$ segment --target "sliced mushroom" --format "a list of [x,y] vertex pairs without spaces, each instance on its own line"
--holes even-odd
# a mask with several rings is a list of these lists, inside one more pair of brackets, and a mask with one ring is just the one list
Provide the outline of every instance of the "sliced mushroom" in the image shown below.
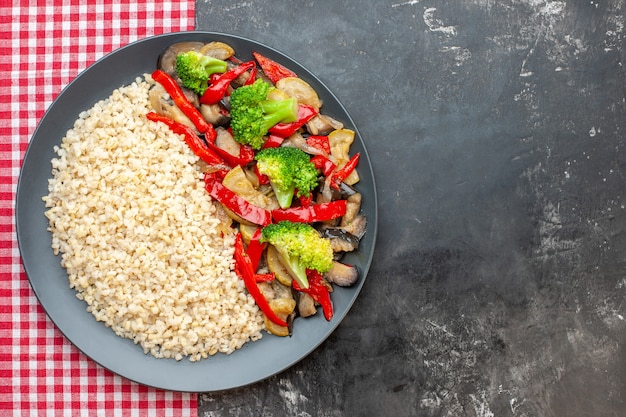
[[351,252],[358,249],[359,243],[359,238],[352,234],[341,228],[335,227],[330,227],[322,229],[321,234],[323,237],[329,239],[333,250],[333,252]]
[[216,134],[215,145],[220,148],[224,150],[230,154],[237,157],[240,153],[240,149],[241,145],[235,141],[233,135],[226,129],[221,127],[216,129]]
[[343,123],[336,120],[329,116],[321,114],[318,114],[306,124],[307,129],[310,134],[315,135],[326,135],[330,134],[333,130],[343,129]]
[[206,44],[201,47],[199,51],[203,54],[218,59],[222,60],[226,60],[234,56],[235,52],[233,48],[229,45],[225,43],[217,41],[213,41]]
[[299,104],[306,104],[319,109],[322,104],[316,91],[304,80],[298,77],[284,77],[276,83],[276,88],[287,94],[289,96],[297,99]]
[[156,84],[149,90],[149,97],[150,103],[154,111],[159,114],[170,118],[171,119],[190,127],[195,131],[196,128],[192,121],[174,104],[169,95],[160,84]]
[[282,142],[282,146],[288,147],[292,147],[297,148],[311,155],[317,155],[328,156],[328,154],[322,150],[316,147],[309,145],[304,137],[299,133],[295,133],[287,138]]
[[223,185],[249,202],[257,206],[270,210],[279,208],[278,203],[275,198],[271,198],[255,188],[253,184],[249,180],[241,166],[237,166],[230,170],[223,180]]
[[[335,164],[339,167],[342,167],[350,159],[349,150],[355,138],[355,131],[348,129],[340,129],[332,132],[328,135],[328,137],[331,149],[331,155],[334,159]],[[359,181],[359,178],[357,170],[353,170],[350,174],[344,181],[347,185],[353,185]]]
[[298,312],[301,317],[309,317],[316,314],[317,310],[314,300],[309,294],[300,292],[297,303]]
[[360,193],[355,193],[347,198],[346,211],[344,215],[341,220],[340,226],[344,227],[350,224],[358,214],[360,210],[361,206],[362,196]]
[[[290,322],[289,317],[293,314],[296,307],[296,301],[292,298],[277,298],[270,301],[269,304],[271,308],[277,316],[288,323]],[[268,331],[274,335],[284,337],[289,335],[290,331],[289,326],[280,326],[270,320],[266,317],[264,317],[265,326]]]
[[292,284],[292,276],[282,262],[277,250],[274,246],[268,245],[266,253],[266,261],[269,271],[274,273],[277,280],[284,285],[290,287]]
[[202,104],[199,106],[199,110],[205,120],[210,123],[216,126],[224,126],[228,124],[230,120],[230,117],[223,113],[220,103],[214,104]]
[[357,281],[359,277],[359,272],[356,266],[348,265],[337,261],[333,261],[333,265],[331,269],[324,274],[324,278],[329,282],[335,284],[339,286],[349,286],[354,285]]
[[203,42],[188,41],[171,44],[160,56],[157,63],[157,67],[172,76],[176,75],[176,58],[178,54],[189,51],[200,51],[204,44]]
[[355,216],[353,220],[349,223],[341,226],[341,228],[355,237],[360,240],[364,235],[366,231],[367,219],[365,215],[360,214]]

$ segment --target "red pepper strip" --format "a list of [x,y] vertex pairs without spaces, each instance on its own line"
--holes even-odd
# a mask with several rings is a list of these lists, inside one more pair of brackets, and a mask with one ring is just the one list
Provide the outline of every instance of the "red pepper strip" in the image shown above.
[[311,106],[304,104],[299,104],[298,109],[298,114],[296,122],[286,123],[279,123],[275,125],[269,129],[269,133],[280,136],[286,138],[292,135],[305,124],[314,117],[318,114],[318,110]]
[[323,151],[327,154],[330,154],[331,150],[329,141],[328,136],[311,135],[306,138],[307,144]]
[[254,61],[248,61],[220,75],[215,81],[211,83],[200,98],[200,103],[205,104],[216,104],[226,95],[228,88],[233,81],[245,72],[255,67]]
[[272,282],[275,278],[275,274],[273,273],[264,273],[260,274],[256,273],[254,274],[255,280],[255,282],[259,283],[260,282]]
[[256,282],[254,270],[250,259],[245,251],[241,235],[241,233],[238,233],[235,242],[235,250],[234,255],[236,270],[243,280],[248,291],[267,318],[279,326],[287,326],[287,323],[277,316],[275,312],[271,308],[268,302],[259,289]]
[[305,196],[303,195],[298,197],[299,202],[301,207],[307,207],[311,205],[313,201],[313,195],[311,194],[308,195],[310,196]]
[[296,280],[292,280],[292,285],[295,290],[309,294],[315,301],[321,305],[325,319],[329,322],[332,318],[334,313],[330,294],[327,287],[323,283],[323,278],[321,274],[315,270],[307,270],[307,276],[309,283],[309,288],[304,289],[297,284]]
[[279,147],[285,139],[285,138],[280,136],[274,135],[269,135],[262,147],[263,148],[268,148]]
[[254,164],[254,173],[256,174],[260,185],[264,185],[269,184],[269,178],[267,175],[263,174],[261,174],[258,170],[258,165],[256,164]]
[[169,127],[171,131],[177,134],[183,135],[186,143],[193,152],[205,162],[210,165],[217,165],[225,163],[220,157],[210,149],[207,145],[190,127],[175,121],[165,116],[160,115],[154,112],[150,112],[145,115],[149,120],[164,123]]
[[253,149],[248,145],[242,145],[240,148],[240,152],[238,156],[232,155],[227,151],[215,145],[214,142],[208,141],[207,140],[207,144],[210,149],[221,157],[228,166],[233,167],[239,165],[244,166],[253,161],[255,154]]
[[267,210],[252,204],[247,201],[226,187],[214,177],[209,175],[205,175],[205,188],[211,197],[223,204],[227,208],[242,218],[250,222],[258,225],[265,226],[271,223],[271,213]]
[[316,155],[311,158],[311,162],[315,165],[316,169],[321,170],[324,175],[328,177],[335,170],[336,166],[331,160],[321,155]]
[[331,220],[344,216],[346,212],[347,204],[347,200],[336,200],[326,203],[315,204],[304,207],[293,207],[285,209],[278,209],[272,210],[271,215],[276,222],[287,220],[294,222],[308,223]]
[[256,271],[263,253],[268,243],[262,243],[260,240],[262,235],[261,228],[257,228],[253,234],[247,247],[247,253],[251,260],[254,271]]
[[338,190],[339,190],[341,184],[354,170],[358,164],[360,156],[360,153],[356,153],[353,157],[348,160],[344,166],[331,174],[330,186]]
[[256,64],[250,71],[249,78],[245,81],[244,85],[249,85],[255,82],[256,81],[257,69]]
[[191,121],[200,133],[204,133],[213,126],[205,120],[199,111],[187,98],[178,84],[170,75],[163,71],[157,69],[152,74],[153,80],[161,84],[177,106]]
[[278,63],[264,56],[257,52],[253,52],[252,54],[257,61],[261,67],[266,76],[275,84],[281,79],[287,77],[297,77],[297,74]]

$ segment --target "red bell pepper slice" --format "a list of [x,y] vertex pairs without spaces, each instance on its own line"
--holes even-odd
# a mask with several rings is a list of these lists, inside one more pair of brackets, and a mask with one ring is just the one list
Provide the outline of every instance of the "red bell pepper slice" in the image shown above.
[[300,204],[300,206],[305,207],[312,205],[313,201],[313,196],[314,195],[310,194],[307,196],[304,195],[298,196],[298,200]]
[[[210,165],[220,165],[224,163],[221,157],[212,151],[202,139],[188,126],[173,120],[165,116],[160,115],[154,112],[150,112],[145,115],[149,120],[166,124],[173,133],[183,135],[185,142],[193,152],[205,162]],[[210,130],[214,131],[212,125]]]
[[250,258],[245,251],[241,233],[236,234],[234,257],[236,271],[243,280],[247,290],[261,310],[269,320],[280,326],[287,326],[287,323],[279,317],[276,314],[271,308],[268,302],[258,287],[255,278],[255,273]]
[[299,104],[298,109],[298,114],[296,122],[286,123],[279,123],[275,125],[269,129],[269,133],[275,135],[286,138],[292,135],[305,124],[314,117],[318,114],[318,110],[310,105],[303,104]]
[[244,83],[244,85],[248,85],[252,84],[256,81],[257,69],[256,65],[252,67],[250,71],[249,77]]
[[254,57],[267,77],[275,84],[281,79],[287,77],[297,77],[297,74],[277,62],[266,57],[257,52],[252,52]]
[[332,188],[339,190],[341,184],[354,170],[358,164],[360,156],[360,153],[357,153],[347,161],[345,165],[338,170],[332,173],[330,179],[331,179],[330,184]]
[[258,170],[258,165],[256,164],[254,164],[254,172],[256,175],[258,179],[260,185],[264,185],[269,184],[269,178],[267,175],[263,174],[261,174]]
[[280,136],[274,135],[269,135],[267,139],[265,141],[262,147],[263,148],[270,148],[279,147],[285,139],[285,138]]
[[347,200],[336,200],[327,203],[313,204],[308,206],[298,207],[293,207],[285,209],[278,209],[272,210],[271,215],[276,222],[287,220],[294,222],[308,223],[332,220],[344,216],[347,208]]
[[258,225],[265,226],[271,223],[271,213],[267,210],[252,204],[247,201],[229,189],[220,182],[212,175],[205,175],[204,179],[205,183],[205,188],[211,197],[223,204],[227,208],[242,218],[250,222]]
[[331,154],[331,150],[329,141],[328,136],[311,135],[306,138],[307,144],[311,146],[321,150],[327,154]]
[[331,320],[334,313],[333,306],[328,288],[323,283],[323,278],[321,274],[315,270],[307,270],[307,276],[309,284],[309,287],[305,289],[299,286],[296,280],[292,280],[292,285],[295,290],[309,294],[322,308],[324,316],[328,322]]
[[272,282],[275,278],[275,274],[273,273],[264,273],[260,274],[255,272],[254,276],[255,278],[255,282],[259,283],[260,282]]
[[261,242],[261,238],[262,234],[261,232],[261,228],[257,228],[253,234],[249,243],[247,247],[247,253],[251,260],[254,271],[256,271],[260,262],[263,252],[268,244]]
[[254,68],[256,64],[252,61],[248,61],[222,74],[211,83],[200,98],[200,103],[205,104],[216,104],[225,96],[232,81],[233,81],[245,72]]
[[166,91],[170,96],[174,102],[191,121],[200,133],[204,133],[211,128],[213,128],[213,126],[205,120],[200,112],[187,98],[178,84],[170,75],[163,71],[157,69],[152,74],[153,80],[161,84]]
[[335,170],[336,166],[331,160],[322,155],[316,155],[311,157],[311,161],[318,170],[321,170],[324,176],[328,177]]
[[221,157],[228,166],[233,167],[239,165],[244,166],[253,161],[255,154],[253,149],[248,145],[242,145],[238,156],[233,155],[227,151],[215,145],[214,142],[207,141],[207,145],[210,149]]

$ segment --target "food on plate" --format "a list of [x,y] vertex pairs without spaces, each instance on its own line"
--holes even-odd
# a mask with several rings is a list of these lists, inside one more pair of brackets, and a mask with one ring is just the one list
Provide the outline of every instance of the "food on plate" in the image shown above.
[[61,254],[62,265],[67,269],[70,285],[87,304],[90,312],[119,335],[131,339],[149,353],[157,357],[198,360],[218,352],[229,353],[262,335],[263,318],[253,299],[247,295],[244,284],[232,270],[234,235],[223,231],[215,206],[206,195],[197,158],[185,142],[165,125],[146,120],[145,114],[152,111],[148,96],[152,81],[138,80],[130,85],[114,91],[111,96],[82,113],[56,149],[58,157],[52,161],[53,177],[49,182],[49,193],[45,198],[54,251]]
[[312,87],[291,70],[255,51],[251,60],[241,61],[230,46],[220,42],[182,42],[167,47],[153,72],[116,91],[81,114],[56,151],[46,204],[53,249],[68,272],[70,285],[87,304],[90,312],[121,336],[129,338],[155,357],[198,360],[220,352],[231,353],[247,342],[261,339],[263,329],[279,337],[293,334],[295,317],[309,317],[321,310],[326,321],[333,318],[332,292],[335,286],[351,286],[359,280],[359,269],[342,261],[344,253],[356,251],[367,228],[367,219],[361,212],[362,197],[358,190],[360,154],[350,151],[356,134],[324,111],[323,102]]

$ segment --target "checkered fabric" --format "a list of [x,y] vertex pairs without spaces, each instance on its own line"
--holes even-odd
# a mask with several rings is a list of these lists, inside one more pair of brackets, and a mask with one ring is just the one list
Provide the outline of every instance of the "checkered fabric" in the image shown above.
[[139,0],[0,0],[0,415],[31,416],[197,416],[197,397],[193,394],[161,391],[131,382],[104,369],[89,359],[68,342],[49,320],[33,294],[21,265],[15,233],[14,218],[14,199],[21,161],[38,121],[58,94],[78,73],[103,55],[132,41],[162,33],[194,29],[194,1]]

